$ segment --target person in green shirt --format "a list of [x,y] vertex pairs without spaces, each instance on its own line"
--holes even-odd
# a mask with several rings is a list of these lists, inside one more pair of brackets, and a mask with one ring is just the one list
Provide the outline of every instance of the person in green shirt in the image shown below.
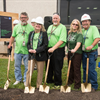
[[[79,89],[81,86],[81,67],[82,53],[82,44],[83,38],[81,29],[81,25],[78,19],[74,19],[71,24],[70,27],[70,28],[67,41],[68,53],[68,64],[69,62],[70,57],[72,57],[71,62],[70,70],[68,84],[70,85],[74,83],[74,87],[75,89]],[[73,58],[72,56],[73,54]]]
[[[48,37],[48,42],[49,40],[48,47],[48,53],[52,53],[52,55],[50,59],[50,64],[48,73],[47,82],[48,83],[53,83],[55,84],[55,88],[60,86],[62,83],[62,79],[61,77],[62,73],[61,71],[63,67],[63,59],[65,55],[65,47],[67,35],[66,28],[63,24],[60,23],[60,17],[58,13],[54,13],[52,17],[52,19],[53,25],[50,25],[47,31]],[[54,79],[53,77],[54,75]]]
[[83,27],[82,31],[83,35],[83,43],[82,47],[83,53],[82,59],[83,71],[83,83],[87,82],[86,81],[86,70],[87,58],[89,54],[89,62],[88,77],[88,82],[90,82],[92,86],[92,91],[96,91],[98,87],[97,78],[97,72],[95,71],[96,65],[96,61],[98,54],[97,50],[98,48],[98,42],[100,39],[99,31],[98,30],[96,26],[92,26],[90,25],[91,23],[91,19],[90,15],[86,14],[83,14],[81,18],[82,25]]
[[27,22],[29,18],[28,19],[28,14],[26,12],[22,12],[20,15],[20,19],[21,23],[18,24],[14,27],[12,35],[10,39],[10,41],[8,47],[9,49],[14,41],[15,39],[16,43],[15,49],[14,53],[15,52],[14,56],[15,62],[14,67],[15,65],[15,72],[14,70],[15,74],[16,82],[12,85],[16,85],[21,82],[22,78],[21,70],[21,66],[22,58],[23,58],[25,69],[24,76],[24,80],[23,81],[25,86],[26,84],[26,73],[28,69],[28,52],[27,45],[29,34],[30,32],[34,30],[34,28],[29,24]]

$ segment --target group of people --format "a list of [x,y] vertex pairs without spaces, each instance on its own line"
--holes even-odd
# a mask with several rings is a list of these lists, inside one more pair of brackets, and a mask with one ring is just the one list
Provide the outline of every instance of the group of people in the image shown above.
[[68,85],[70,85],[74,83],[74,88],[78,90],[81,86],[81,63],[82,61],[83,69],[83,82],[87,81],[86,80],[86,64],[87,54],[89,54],[89,73],[88,80],[92,85],[92,89],[93,91],[97,90],[98,86],[97,79],[97,72],[95,71],[96,65],[96,60],[98,55],[97,50],[98,46],[98,42],[100,38],[99,32],[96,26],[91,26],[91,17],[87,14],[82,15],[81,20],[83,28],[82,30],[81,28],[81,24],[79,20],[78,19],[74,19],[70,25],[70,29],[67,37],[67,32],[66,27],[62,24],[60,22],[61,19],[59,14],[58,13],[54,13],[52,17],[52,20],[53,24],[48,27],[47,31],[45,30],[43,18],[42,17],[38,17],[32,20],[32,25],[28,24],[28,22],[27,22],[29,18],[27,13],[23,11],[20,15],[20,19],[21,23],[18,24],[14,27],[12,35],[9,43],[8,48],[10,48],[15,39],[16,41],[15,52],[14,56],[15,62],[14,67],[15,65],[15,76],[16,82],[13,84],[16,85],[22,81],[21,67],[21,63],[22,59],[23,58],[25,69],[24,76],[24,80],[23,80],[25,87],[29,86],[30,70],[30,59],[33,59],[32,73],[33,72],[35,64],[36,64],[37,68],[37,73],[38,71],[37,78],[36,87],[39,88],[39,87],[42,83],[43,75],[43,70],[46,62],[47,65],[47,63],[48,55],[51,54],[48,74],[47,79],[47,83],[54,83],[54,88],[59,88],[62,84],[62,74],[63,62],[65,55],[65,47],[67,44],[68,54],[68,63],[71,56],[74,54],[74,55],[71,59],[71,67],[69,77]]

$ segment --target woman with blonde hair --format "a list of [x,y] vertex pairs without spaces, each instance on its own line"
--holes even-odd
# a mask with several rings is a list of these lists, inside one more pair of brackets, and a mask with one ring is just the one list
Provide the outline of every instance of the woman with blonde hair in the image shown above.
[[[47,51],[48,39],[46,31],[43,24],[44,24],[43,22],[43,18],[41,17],[37,17],[35,20],[35,28],[34,26],[35,30],[31,32],[30,32],[28,41],[27,46],[29,53],[29,63],[31,58],[30,55],[31,54],[33,54],[33,65],[32,72],[33,72],[35,64],[37,65],[37,73],[38,71],[37,75],[37,79],[36,86],[38,89],[39,87],[42,83],[43,74],[43,70],[44,68],[45,62],[47,59]],[[26,87],[30,86],[29,85],[30,70],[30,65],[28,68],[26,79]]]
[[68,36],[67,42],[68,52],[68,64],[69,62],[70,57],[74,54],[74,55],[71,60],[71,67],[70,71],[68,84],[70,85],[74,83],[75,83],[74,86],[75,89],[79,89],[81,85],[81,69],[80,71],[81,66],[82,54],[82,45],[83,37],[81,33],[81,25],[78,19],[74,19],[71,24],[70,27],[70,29],[68,33],[69,33]]

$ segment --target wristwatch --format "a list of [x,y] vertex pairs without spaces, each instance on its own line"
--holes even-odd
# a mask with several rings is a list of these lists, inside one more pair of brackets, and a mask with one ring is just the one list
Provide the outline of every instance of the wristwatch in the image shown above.
[[91,45],[92,48],[95,46]]

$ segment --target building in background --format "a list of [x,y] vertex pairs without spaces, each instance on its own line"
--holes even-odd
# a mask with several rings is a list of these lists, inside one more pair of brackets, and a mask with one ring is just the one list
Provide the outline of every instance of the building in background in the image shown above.
[[[11,12],[20,14],[22,12],[27,12],[29,16],[29,23],[31,23],[32,18],[37,18],[35,17],[40,16],[44,18],[44,16],[52,16],[53,13],[56,12],[57,8],[57,0],[6,0],[6,12]],[[0,0],[0,11],[3,11],[3,1],[5,0]]]
[[[89,14],[91,16],[92,20],[92,25],[96,25],[98,28],[100,32],[100,6],[99,8],[100,4],[100,0],[6,0],[4,1],[6,1],[6,11],[9,12],[17,13],[19,14],[24,11],[28,13],[29,17],[29,22],[31,25],[31,19],[33,18],[37,18],[35,17],[40,16],[44,18],[47,16],[53,17],[52,16],[52,15],[54,12],[58,12],[60,14],[61,18],[61,23],[62,23],[67,26],[66,27],[68,30],[69,28],[69,26],[72,21],[72,20],[76,18],[80,20],[82,15],[85,13]],[[3,11],[3,2],[4,0],[2,0],[0,0],[0,11]],[[48,21],[50,25],[51,20],[50,22],[50,19],[52,18],[46,18]],[[49,24],[44,24],[47,25]]]
[[85,13],[89,14],[90,15],[92,19],[92,23],[90,24],[95,25],[100,29],[100,0],[57,0],[57,10],[59,14],[60,12],[61,19],[61,23],[63,23],[65,25],[71,25],[69,24],[73,21],[72,20],[76,18],[76,19],[81,20],[81,16]]

